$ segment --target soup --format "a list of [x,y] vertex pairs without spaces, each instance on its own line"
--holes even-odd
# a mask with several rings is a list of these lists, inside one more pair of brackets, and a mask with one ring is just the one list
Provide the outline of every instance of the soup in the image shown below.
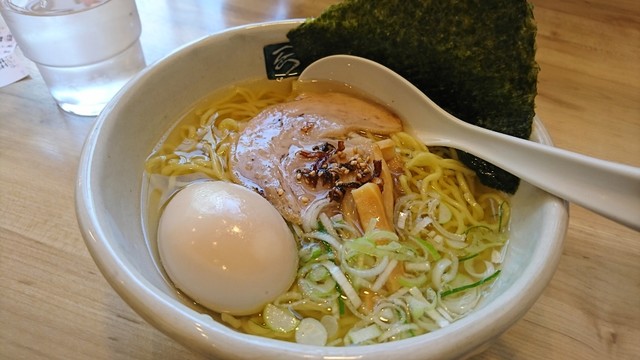
[[401,121],[387,110],[355,94],[300,88],[293,80],[247,82],[215,94],[202,101],[186,114],[158,145],[146,163],[144,206],[150,247],[158,259],[157,228],[163,209],[178,192],[194,183],[219,181],[238,184],[266,198],[285,220],[297,248],[294,278],[290,287],[249,314],[221,311],[213,314],[231,327],[250,334],[309,344],[335,346],[374,344],[411,337],[439,329],[468,314],[480,303],[487,288],[499,274],[508,238],[509,200],[507,195],[481,185],[473,172],[458,161],[454,150],[446,148],[428,148],[410,134],[403,131]]

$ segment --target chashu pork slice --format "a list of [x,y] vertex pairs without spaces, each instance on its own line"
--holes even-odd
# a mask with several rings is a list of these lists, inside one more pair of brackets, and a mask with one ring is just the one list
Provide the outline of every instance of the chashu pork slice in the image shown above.
[[275,105],[264,110],[249,122],[239,136],[234,155],[231,160],[232,171],[237,181],[260,192],[281,214],[288,221],[301,224],[303,211],[316,200],[326,198],[330,189],[320,184],[310,184],[300,180],[300,176],[295,176],[303,169],[309,169],[317,159],[302,154],[318,153],[318,148],[327,143],[337,148],[339,142],[348,149],[358,148],[357,152],[365,158],[374,158],[373,150],[374,142],[356,133],[364,131],[384,135],[400,131],[402,127],[400,119],[382,106],[342,93],[309,93],[304,94],[292,101]]

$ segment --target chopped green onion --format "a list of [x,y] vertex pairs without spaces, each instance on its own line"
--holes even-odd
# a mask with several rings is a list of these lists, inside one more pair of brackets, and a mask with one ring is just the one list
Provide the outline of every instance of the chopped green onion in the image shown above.
[[430,269],[430,264],[428,261],[414,262],[408,262],[408,261],[404,263],[404,267],[407,272],[416,272],[414,273],[428,272]]
[[481,285],[492,280],[498,276],[501,271],[502,270],[497,270],[491,275],[474,283],[462,286],[444,291],[441,294],[441,298],[443,298],[449,295],[462,291],[476,287]]
[[398,279],[398,283],[404,287],[406,287],[410,288],[416,286],[420,286],[424,285],[427,281],[428,280],[426,275],[427,274],[423,273],[416,276],[410,276],[412,277],[406,276],[399,276]]
[[344,300],[342,296],[340,296],[339,298],[338,296],[339,313],[340,315],[344,315],[345,313],[345,305]]
[[427,226],[433,222],[432,218],[427,216],[425,216],[417,221],[412,229],[411,228],[410,234],[413,235],[417,235],[420,231],[425,230]]
[[330,315],[325,315],[320,319],[320,323],[323,325],[327,332],[328,338],[332,338],[333,337],[337,334],[339,329],[338,318],[334,316]]
[[407,302],[411,316],[415,319],[421,318],[427,310],[432,309],[431,304],[415,297],[411,296],[412,297],[408,297]]
[[326,228],[322,222],[323,221],[317,221],[317,231],[325,233],[328,233]]
[[315,231],[305,234],[306,237],[318,240],[327,245],[327,248],[332,249],[340,250],[342,246],[339,241],[328,233],[326,232]]
[[462,261],[468,260],[475,257],[479,255],[479,253],[472,253],[474,254],[469,254],[458,258],[459,263],[460,262],[464,262]]
[[406,332],[410,332],[418,329],[418,325],[414,324],[399,324],[393,326],[386,330],[383,334],[378,337],[378,341],[386,341],[389,339]]
[[371,240],[369,241],[375,242],[379,240],[387,240],[391,242],[399,240],[399,239],[398,235],[394,232],[392,231],[388,231],[384,230],[374,229],[364,236],[367,237]]
[[351,340],[354,344],[359,344],[376,338],[382,334],[381,330],[379,328],[375,323],[369,326],[358,330],[352,331],[348,334]]
[[319,242],[310,243],[303,246],[299,251],[299,257],[302,263],[306,263],[310,261],[315,260],[325,255],[330,255],[331,246],[322,241],[317,241]]
[[338,297],[338,301],[339,313],[340,315],[344,315],[345,313],[345,306],[344,301],[342,295]]
[[492,229],[487,226],[483,225],[474,225],[476,226],[472,226],[466,229],[464,232],[465,235],[469,233],[471,231],[477,229],[484,229],[490,231],[492,231]]
[[376,263],[368,268],[360,268],[352,266],[347,259],[342,263],[342,267],[346,272],[355,277],[365,278],[369,278],[380,275],[384,271],[387,266],[389,262],[389,258],[386,256],[376,259]]
[[266,325],[271,329],[275,331],[283,333],[287,333],[293,331],[298,325],[300,321],[289,311],[276,306],[272,304],[267,304],[263,311],[263,317]]
[[332,224],[332,222],[324,212],[322,212],[319,216],[320,221],[323,226],[324,230],[325,231],[322,231],[327,233],[333,237],[338,239],[340,238],[338,234]]
[[328,298],[333,298],[337,295],[334,291],[335,285],[335,281],[331,278],[327,281],[323,283],[316,283],[304,278],[300,278],[297,283],[303,295],[317,301]]
[[357,293],[345,275],[337,265],[330,261],[326,261],[321,264],[326,267],[329,271],[331,275],[334,279],[340,286],[343,291],[352,304],[356,309],[362,304],[362,300],[359,297]]
[[314,248],[312,253],[310,257],[310,259],[314,260],[321,256],[324,253],[321,248]]
[[396,259],[392,259],[387,265],[386,267],[381,274],[380,274],[371,288],[374,291],[379,291],[386,282],[396,266],[397,266],[398,262]]
[[444,203],[441,202],[438,206],[438,211],[439,215],[438,217],[438,221],[440,224],[444,224],[450,221],[452,217],[452,213],[448,206]]
[[421,245],[425,247],[435,261],[440,260],[441,256],[437,250],[433,245],[426,241],[420,238],[416,237],[410,237],[413,239]]
[[426,309],[426,314],[432,319],[433,319],[440,328],[442,328],[450,324],[450,321],[448,320],[441,314],[435,309],[428,309],[427,311]]
[[326,329],[323,324],[319,321],[313,318],[304,318],[299,324],[296,329],[295,338],[297,343],[310,345],[323,346],[326,344],[328,338],[328,334]]
[[405,227],[406,222],[409,215],[410,214],[406,211],[403,211],[398,214],[397,227],[400,229],[404,229]]
[[325,280],[330,277],[330,274],[326,268],[322,266],[312,266],[310,271],[308,272],[307,277],[310,281],[317,282],[321,282]]

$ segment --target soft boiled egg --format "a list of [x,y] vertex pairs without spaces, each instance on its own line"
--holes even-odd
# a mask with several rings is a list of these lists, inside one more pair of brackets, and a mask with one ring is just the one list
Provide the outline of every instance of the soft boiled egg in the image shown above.
[[161,215],[158,232],[158,245],[161,261],[167,274],[176,287],[198,303],[212,310],[237,315],[247,315],[261,311],[264,306],[289,289],[295,279],[298,263],[297,246],[290,229],[276,209],[260,195],[239,185],[221,181],[208,181],[188,185],[172,197]]

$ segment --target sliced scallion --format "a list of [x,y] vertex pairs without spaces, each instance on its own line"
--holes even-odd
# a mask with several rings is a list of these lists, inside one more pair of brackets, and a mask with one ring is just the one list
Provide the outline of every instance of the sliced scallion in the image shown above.
[[330,261],[326,261],[321,264],[326,267],[329,271],[331,275],[338,284],[349,300],[356,309],[362,304],[362,300],[359,297],[357,293],[345,275],[337,265]]
[[293,331],[299,324],[300,320],[295,317],[291,312],[285,309],[276,306],[272,304],[267,304],[263,311],[263,316],[266,326],[272,330],[283,333],[287,333]]
[[300,322],[296,329],[295,338],[297,343],[310,345],[323,346],[326,344],[328,338],[328,334],[326,329],[323,324],[319,321],[313,318],[303,318]]
[[498,276],[501,271],[502,270],[498,270],[494,272],[494,273],[487,277],[471,284],[466,285],[451,289],[442,292],[440,296],[443,298],[452,294],[479,286],[490,281],[494,279]]
[[382,334],[381,330],[379,328],[376,324],[372,324],[367,327],[349,332],[349,336],[351,340],[354,344],[358,344],[366,342],[376,338]]
[[344,301],[341,295],[337,298],[338,300],[339,314],[342,315],[346,314],[345,313],[345,306]]
[[413,240],[417,242],[425,248],[433,258],[436,262],[438,260],[442,257],[441,256],[435,247],[430,243],[418,237],[411,237]]
[[469,254],[458,258],[459,263],[460,262],[464,262],[462,261],[468,260],[475,257],[479,255],[479,253],[472,253],[474,254]]

